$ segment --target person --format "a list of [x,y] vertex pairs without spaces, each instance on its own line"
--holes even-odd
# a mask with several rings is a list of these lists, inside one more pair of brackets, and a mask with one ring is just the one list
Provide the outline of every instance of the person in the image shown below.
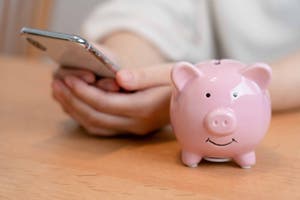
[[[52,85],[54,97],[66,112],[90,133],[103,136],[112,136],[127,133],[143,135],[158,129],[169,123],[169,105],[171,93],[170,78],[170,70],[175,62],[183,60],[195,63],[204,60],[219,58],[232,58],[247,63],[262,61],[269,63],[273,70],[273,78],[269,88],[274,112],[300,108],[300,13],[298,9],[300,5],[298,0],[284,1],[248,1],[230,0],[216,1],[194,0],[150,0],[111,0],[98,6],[83,26],[83,33],[89,39],[97,43],[102,50],[107,52],[122,68],[117,74],[115,79],[104,79],[97,80],[93,73],[85,70],[73,70],[61,68],[55,73]],[[127,92],[119,92],[121,87]]]

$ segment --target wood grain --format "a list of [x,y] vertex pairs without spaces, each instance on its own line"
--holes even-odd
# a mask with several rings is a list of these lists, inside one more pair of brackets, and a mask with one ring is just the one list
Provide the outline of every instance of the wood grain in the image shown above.
[[198,168],[192,169],[183,166],[178,158],[180,149],[170,129],[167,128],[149,136],[140,138],[134,137],[109,138],[93,137],[89,136],[64,114],[51,98],[50,89],[51,73],[53,66],[33,60],[4,57],[0,57],[0,199],[114,199],[300,199],[300,112],[292,112],[273,116],[269,132],[257,150],[257,165],[249,170],[244,170],[231,163],[223,163],[219,164],[206,162],[201,163]]

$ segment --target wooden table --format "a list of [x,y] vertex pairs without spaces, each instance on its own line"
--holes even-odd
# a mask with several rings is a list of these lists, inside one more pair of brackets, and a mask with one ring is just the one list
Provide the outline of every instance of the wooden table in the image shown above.
[[170,129],[163,130],[156,134],[141,138],[132,137],[114,138],[91,137],[86,134],[60,110],[59,106],[51,99],[50,90],[51,73],[53,66],[33,60],[4,57],[0,57],[0,199],[97,199],[264,199],[300,199],[300,112],[278,114],[273,117],[269,132],[257,150],[257,165],[249,170],[240,169],[233,163],[217,163],[202,162],[198,168],[192,169],[183,166],[179,159],[179,147]]

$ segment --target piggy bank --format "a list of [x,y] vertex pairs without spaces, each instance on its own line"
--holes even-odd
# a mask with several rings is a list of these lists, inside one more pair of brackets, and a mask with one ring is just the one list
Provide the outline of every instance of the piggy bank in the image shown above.
[[171,75],[171,79],[174,87],[171,100],[170,113],[171,125],[178,141],[182,149],[181,156],[182,162],[189,167],[197,167],[199,162],[203,159],[219,162],[223,161],[232,160],[243,168],[250,168],[256,163],[255,148],[264,136],[268,129],[271,116],[271,107],[269,95],[267,89],[271,79],[271,68],[267,65],[262,63],[258,63],[248,66],[240,62],[232,60],[214,60],[212,61],[204,62],[194,65],[184,62],[178,63],[172,68]]

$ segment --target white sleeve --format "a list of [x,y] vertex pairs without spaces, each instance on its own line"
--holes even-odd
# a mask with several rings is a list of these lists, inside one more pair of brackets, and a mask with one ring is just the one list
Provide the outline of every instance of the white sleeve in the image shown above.
[[197,11],[196,0],[116,0],[112,0],[98,6],[83,25],[83,34],[89,39],[93,41],[99,40],[109,34],[116,31],[122,30],[131,31],[141,36],[150,41],[170,60],[177,60],[188,59],[189,52],[192,48],[196,33],[196,13]]

